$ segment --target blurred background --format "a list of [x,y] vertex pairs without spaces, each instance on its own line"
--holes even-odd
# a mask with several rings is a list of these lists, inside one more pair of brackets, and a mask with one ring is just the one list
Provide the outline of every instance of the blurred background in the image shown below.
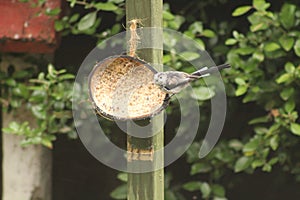
[[[176,30],[190,37],[209,53],[217,64],[230,63],[232,68],[221,72],[227,95],[227,113],[225,125],[219,141],[211,153],[203,159],[198,158],[199,147],[210,120],[210,99],[214,97],[205,88],[205,83],[200,81],[192,85],[194,89],[200,91],[193,96],[199,103],[201,110],[201,126],[194,142],[186,153],[171,165],[165,168],[165,200],[212,199],[216,200],[233,199],[262,199],[267,200],[296,199],[300,197],[300,122],[298,114],[300,107],[300,11],[298,0],[282,1],[267,1],[263,0],[243,1],[215,0],[198,1],[164,0],[163,27]],[[126,199],[126,175],[104,165],[91,156],[77,137],[71,114],[74,78],[83,60],[92,49],[103,40],[125,30],[125,0],[92,1],[68,0],[41,0],[37,1],[23,0],[14,2],[3,0],[0,4],[1,12],[4,17],[0,17],[0,83],[2,118],[1,156],[2,166],[0,194],[4,200],[38,199],[44,195],[45,199],[62,200]],[[178,101],[172,101],[167,110],[169,122],[165,128],[166,145],[174,136],[181,116],[189,113],[180,113]],[[108,137],[115,143],[121,146],[125,144],[126,135],[112,122],[99,118],[100,123],[104,126]],[[177,70],[189,72],[193,70],[173,52],[164,52],[164,64],[171,66]],[[20,30],[12,25],[18,14],[8,14],[12,9],[14,13],[21,12],[28,12]],[[194,52],[186,52],[185,57],[188,62],[198,58]],[[30,26],[35,23],[39,26],[38,31]],[[26,33],[26,28],[31,28],[32,34]],[[8,30],[14,30],[21,32],[12,34]],[[31,181],[29,174],[36,174]]]

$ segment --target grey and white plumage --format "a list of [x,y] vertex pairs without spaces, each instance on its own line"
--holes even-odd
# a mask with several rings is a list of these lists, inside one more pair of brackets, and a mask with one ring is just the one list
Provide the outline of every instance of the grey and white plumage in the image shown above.
[[205,67],[190,74],[184,72],[176,71],[159,72],[154,75],[154,83],[158,85],[168,93],[170,94],[174,94],[178,93],[183,89],[188,86],[190,82],[194,81],[209,75],[217,71],[219,71],[225,68],[229,68],[231,66],[228,64],[222,64],[222,65],[210,67],[210,68]]

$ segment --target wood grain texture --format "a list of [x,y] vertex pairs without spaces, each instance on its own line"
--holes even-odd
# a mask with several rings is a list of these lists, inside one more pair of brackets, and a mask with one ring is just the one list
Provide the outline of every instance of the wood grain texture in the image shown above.
[[[164,172],[163,168],[153,172],[141,173],[132,173],[128,174],[128,200],[164,200]],[[162,0],[126,0],[126,19],[127,23],[133,19],[141,19],[143,27],[153,27],[162,28],[162,8],[163,4]],[[159,126],[163,126],[163,116],[161,113],[160,115],[152,119],[153,123],[152,131],[161,128],[160,132],[149,138],[136,138],[132,136],[128,136],[127,140],[128,149],[137,149],[141,150],[154,149],[154,151],[163,148],[164,142],[163,127],[156,127]],[[158,71],[162,71],[162,58],[163,54],[162,50],[156,49],[139,49],[137,52],[137,56],[149,63],[154,63],[158,64],[156,67]],[[154,166],[155,165],[163,166],[163,150],[161,153],[155,155],[152,161],[145,161]],[[161,35],[153,34],[151,41],[158,43],[162,47]],[[129,126],[127,131],[135,131]],[[143,43],[143,37],[141,37],[139,42]],[[147,121],[144,121],[143,123],[147,124]]]

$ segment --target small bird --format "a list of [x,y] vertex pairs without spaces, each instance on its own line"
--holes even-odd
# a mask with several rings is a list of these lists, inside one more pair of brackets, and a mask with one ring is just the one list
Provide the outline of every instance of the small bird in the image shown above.
[[229,68],[231,66],[228,64],[222,64],[222,65],[210,67],[211,68],[205,67],[190,74],[184,72],[176,71],[159,72],[154,75],[154,83],[159,86],[168,93],[171,94],[176,94],[189,85],[190,82],[197,80],[204,77],[208,76],[212,73],[219,71],[225,68]]

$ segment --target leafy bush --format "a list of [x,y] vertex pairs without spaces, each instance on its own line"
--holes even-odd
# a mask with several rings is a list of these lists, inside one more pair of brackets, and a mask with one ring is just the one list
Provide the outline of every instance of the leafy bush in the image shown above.
[[72,115],[71,111],[72,105],[73,83],[74,75],[66,73],[66,70],[55,70],[52,64],[48,64],[48,73],[40,72],[36,78],[32,78],[27,81],[30,76],[32,76],[32,70],[28,69],[17,71],[12,74],[1,71],[1,86],[3,96],[1,99],[7,111],[11,111],[15,115],[25,114],[18,112],[23,111],[18,109],[22,106],[26,106],[29,112],[36,121],[36,125],[32,125],[28,121],[20,122],[12,121],[8,126],[3,128],[3,132],[10,134],[14,134],[24,136],[22,143],[22,145],[37,144],[41,144],[49,148],[52,148],[52,143],[56,138],[55,134],[60,133],[66,133],[72,138],[76,138],[76,134],[72,120]]
[[[230,138],[224,135],[228,132],[223,133],[221,140],[209,155],[205,158],[200,160],[197,156],[200,148],[200,141],[195,141],[186,154],[187,161],[190,165],[190,181],[184,183],[181,189],[168,183],[166,190],[166,199],[170,200],[185,199],[182,194],[185,190],[196,196],[200,192],[203,199],[226,199],[226,189],[234,187],[232,181],[224,183],[224,176],[230,174],[232,179],[238,179],[240,173],[252,174],[258,171],[271,172],[275,166],[280,166],[283,172],[294,176],[296,181],[300,181],[300,172],[297,149],[299,145],[300,127],[298,113],[300,102],[299,103],[300,53],[299,49],[300,33],[299,27],[300,19],[300,10],[295,4],[287,3],[280,5],[278,11],[270,10],[272,4],[261,0],[253,0],[252,5],[240,5],[232,10],[233,19],[230,23],[216,18],[210,20],[212,28],[203,28],[205,24],[186,13],[186,15],[178,15],[171,13],[169,5],[165,5],[164,18],[164,26],[178,30],[191,37],[209,51],[220,60],[226,59],[232,65],[232,69],[222,73],[226,85],[230,109],[238,109],[242,104],[249,105],[249,115],[244,119],[240,117],[245,114],[236,112],[238,116],[228,115],[228,121],[237,121],[237,123],[244,123],[247,128],[239,133],[231,133]],[[164,59],[165,63],[173,61],[172,66],[178,66],[177,70],[186,70],[178,59],[169,59],[172,55],[165,54]],[[237,30],[232,24],[242,23],[244,27]],[[112,193],[112,197],[121,197],[116,195],[117,191],[124,192],[125,191],[117,189]],[[205,8],[199,3],[197,8],[205,12]],[[204,109],[206,105],[200,97],[200,104]],[[225,34],[228,30],[233,33],[230,37]],[[172,114],[176,116],[176,109],[172,109]],[[196,90],[202,87],[195,85]],[[189,3],[196,6],[194,1]],[[209,2],[204,6],[209,6]]]
[[[298,149],[300,141],[299,101],[300,55],[300,10],[296,1],[288,1],[291,3],[275,2],[270,3],[263,0],[253,0],[251,5],[246,3],[221,0],[193,1],[164,4],[164,27],[177,30],[192,38],[204,49],[211,53],[217,64],[226,61],[233,66],[230,70],[222,72],[228,96],[228,108],[227,125],[219,142],[208,156],[200,160],[198,156],[201,139],[197,139],[186,153],[186,163],[190,166],[189,177],[176,176],[170,172],[166,173],[166,200],[186,199],[185,196],[198,196],[200,192],[203,199],[223,200],[228,196],[228,191],[233,190],[239,184],[238,179],[246,174],[254,174],[260,171],[272,173],[276,167],[285,176],[292,175],[295,181],[300,181],[300,166]],[[70,100],[69,95],[61,95],[59,85],[67,83],[61,78],[60,71],[55,71],[50,67],[48,75],[40,75],[38,79],[30,83],[31,87],[22,84],[1,72],[1,83],[7,86],[9,94],[14,96],[8,102],[6,98],[1,99],[3,105],[8,104],[13,108],[17,107],[21,104],[19,98],[31,105],[31,111],[38,121],[40,126],[37,131],[26,124],[20,124],[14,123],[4,130],[11,133],[28,132],[26,143],[41,143],[46,138],[44,145],[51,146],[48,142],[54,139],[53,133],[70,129],[62,125],[69,119],[68,111]],[[99,3],[87,1],[68,0],[71,7],[84,7],[84,15],[73,10],[69,16],[65,16],[55,24],[57,30],[65,34],[83,34],[88,35],[100,41],[122,30],[121,21],[124,15],[124,0],[111,0]],[[173,66],[178,70],[192,70],[185,67],[184,63],[170,52],[166,52],[164,56],[164,63]],[[199,92],[197,99],[205,113],[201,119],[206,123],[209,119],[209,104],[207,100],[212,97]],[[114,199],[126,199],[126,175],[121,173],[118,177],[124,183],[110,194]],[[107,11],[113,11],[115,22],[103,31],[100,27],[102,14]],[[179,115],[175,102],[167,111],[173,115]],[[198,56],[192,52],[185,52],[184,58],[193,59]],[[195,90],[203,91],[203,85],[195,84]],[[48,129],[58,120],[59,127]],[[66,117],[60,118],[57,112],[66,113]],[[34,93],[37,97],[35,100],[29,97]],[[44,105],[47,98],[50,104]],[[49,118],[44,116],[54,116]],[[52,77],[54,71],[55,77]]]
[[[237,104],[243,103],[257,111],[252,119],[248,121],[251,131],[244,132],[236,138],[230,139],[223,139],[208,157],[203,160],[199,160],[193,156],[198,152],[197,142],[187,153],[187,161],[192,164],[190,175],[208,173],[211,181],[209,185],[205,182],[198,181],[186,183],[183,188],[189,191],[201,191],[203,199],[210,197],[216,199],[224,198],[225,192],[217,194],[214,190],[214,184],[222,181],[222,177],[231,170],[237,173],[241,172],[252,173],[258,168],[266,172],[272,172],[272,168],[276,165],[280,165],[285,172],[291,174],[299,181],[299,162],[295,159],[299,156],[295,151],[299,143],[300,126],[297,108],[299,104],[299,74],[300,70],[299,63],[299,33],[300,11],[296,5],[284,3],[278,13],[268,10],[271,4],[261,0],[254,0],[252,5],[240,6],[233,11],[232,15],[237,17],[250,12],[247,17],[249,24],[249,29],[242,32],[236,30],[232,32],[233,37],[226,40],[225,44],[231,48],[227,53],[227,60],[232,65],[232,69],[225,72],[224,81],[226,82],[228,91],[232,91],[229,101],[233,102],[237,100]],[[238,120],[232,117],[233,121]]]

